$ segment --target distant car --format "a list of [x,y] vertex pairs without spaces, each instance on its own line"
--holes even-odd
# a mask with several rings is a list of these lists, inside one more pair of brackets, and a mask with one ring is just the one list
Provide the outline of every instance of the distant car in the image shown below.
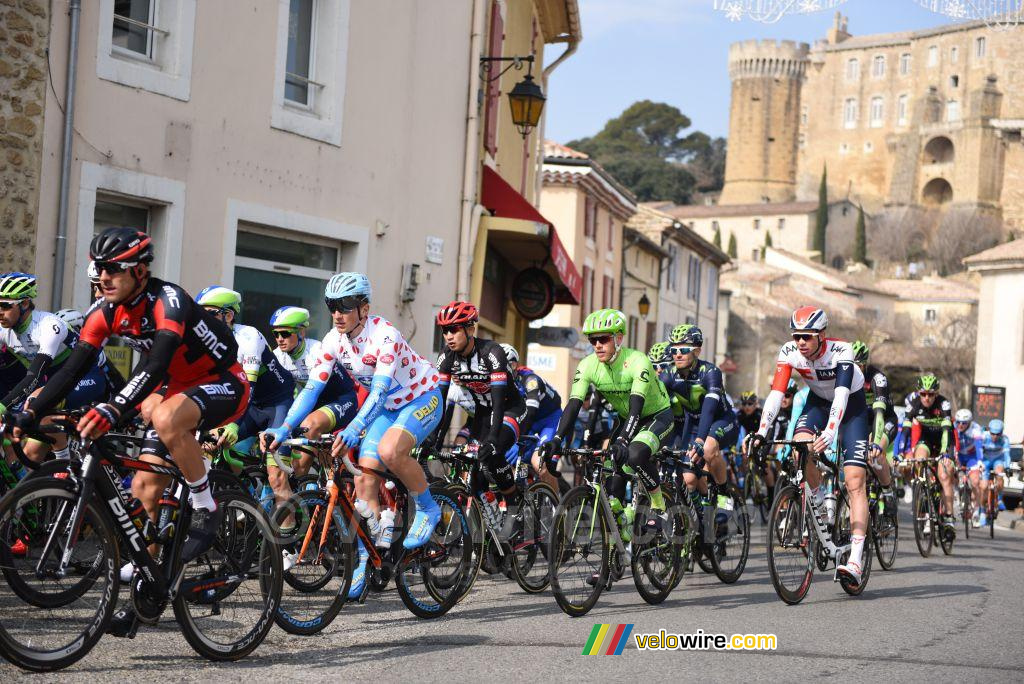
[[1008,481],[1005,486],[1003,492],[1003,499],[1008,509],[1016,508],[1022,505],[1022,499],[1024,499],[1024,479],[1022,479],[1022,458],[1024,458],[1024,444],[1011,445],[1011,465],[1008,473]]

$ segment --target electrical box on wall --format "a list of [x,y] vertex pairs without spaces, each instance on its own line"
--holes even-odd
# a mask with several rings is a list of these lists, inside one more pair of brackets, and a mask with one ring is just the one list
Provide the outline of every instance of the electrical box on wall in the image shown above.
[[402,273],[401,293],[400,298],[402,303],[415,301],[416,293],[420,278],[420,265],[416,263],[411,263],[403,266]]

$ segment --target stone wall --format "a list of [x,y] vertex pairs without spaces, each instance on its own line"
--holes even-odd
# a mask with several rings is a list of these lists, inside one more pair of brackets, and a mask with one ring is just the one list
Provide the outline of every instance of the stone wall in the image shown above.
[[35,258],[35,240],[38,211],[47,64],[46,55],[49,33],[49,10],[44,0],[0,0],[0,271],[19,270],[32,271]]

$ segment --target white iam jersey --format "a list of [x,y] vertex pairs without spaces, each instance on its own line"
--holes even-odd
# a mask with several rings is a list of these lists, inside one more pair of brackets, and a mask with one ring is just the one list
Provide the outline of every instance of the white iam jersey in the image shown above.
[[304,387],[319,356],[321,345],[320,340],[306,339],[302,342],[301,352],[297,357],[275,346],[273,352],[282,368],[291,373],[299,390]]
[[808,359],[799,351],[795,342],[787,342],[779,352],[775,376],[772,385],[772,389],[785,392],[792,373],[797,372],[815,395],[830,401],[834,399],[837,375],[840,366],[852,367],[851,391],[863,390],[864,384],[864,375],[855,363],[851,344],[837,339],[826,339],[824,343],[825,347],[816,359]]
[[354,379],[366,389],[370,389],[375,375],[384,375],[390,378],[385,408],[389,410],[401,408],[421,395],[437,387],[439,377],[434,365],[413,351],[401,334],[391,323],[377,316],[370,316],[359,335],[352,339],[333,328],[322,340],[320,355],[309,376],[326,383],[335,364],[338,360]]

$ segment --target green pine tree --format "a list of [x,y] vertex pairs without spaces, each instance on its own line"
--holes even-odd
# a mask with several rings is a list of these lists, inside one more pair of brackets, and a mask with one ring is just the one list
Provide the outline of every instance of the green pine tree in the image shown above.
[[738,253],[737,242],[734,234],[731,231],[729,240],[727,253],[730,257],[734,259],[738,258]]
[[720,227],[716,226],[715,231],[713,237],[713,242],[714,246],[720,250],[722,247],[721,232]]
[[867,254],[865,217],[863,207],[859,206],[856,226],[855,231],[855,238],[853,254],[853,258],[854,262],[867,264]]
[[826,232],[828,221],[827,171],[827,167],[823,167],[823,173],[821,179],[819,190],[819,198],[817,212],[815,229],[812,248],[819,253],[819,258],[822,263],[825,263]]
[[772,238],[770,231],[766,231],[764,245],[766,248],[773,247],[773,243]]

